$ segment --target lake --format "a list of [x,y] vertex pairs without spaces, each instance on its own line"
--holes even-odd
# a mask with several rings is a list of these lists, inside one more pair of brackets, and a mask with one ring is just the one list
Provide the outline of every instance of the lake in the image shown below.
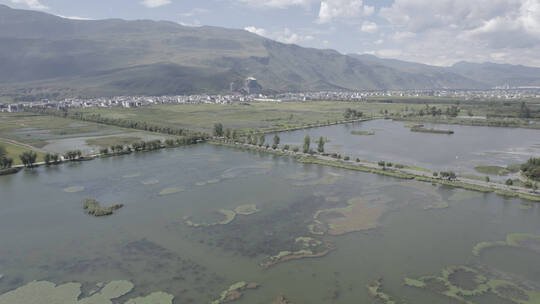
[[[82,297],[89,297],[105,283],[117,280],[129,280],[136,288],[113,302],[120,303],[160,290],[176,297],[174,303],[210,303],[237,281],[255,282],[261,285],[255,289],[246,289],[236,303],[270,303],[281,294],[294,303],[370,303],[374,301],[366,286],[380,278],[383,286],[378,290],[399,303],[452,303],[429,278],[426,288],[404,286],[404,278],[440,277],[444,268],[451,266],[468,266],[448,275],[454,285],[467,286],[472,282],[467,276],[473,273],[482,274],[485,284],[506,280],[520,286],[505,293],[486,292],[466,298],[473,303],[510,303],[504,296],[515,296],[516,291],[530,292],[530,300],[540,289],[540,241],[532,237],[518,243],[488,248],[476,257],[472,248],[481,241],[503,241],[512,233],[540,235],[540,207],[521,200],[369,174],[299,163],[293,159],[203,144],[193,146],[120,156],[23,171],[16,175],[0,176],[0,278],[0,303],[7,303],[7,293],[36,280],[61,284],[76,282],[82,284]],[[111,216],[93,217],[84,213],[81,202],[86,198],[93,198],[105,205],[121,202],[125,205]],[[401,124],[386,120],[338,127],[348,130],[381,128],[387,124],[399,129]],[[327,147],[340,142],[329,127],[310,131],[333,139]],[[413,151],[420,148],[414,146],[403,154],[403,162],[414,155]],[[505,150],[493,144],[479,150]],[[359,143],[382,135],[358,137]],[[393,141],[380,139],[379,150]],[[447,137],[434,134],[433,143]],[[453,127],[459,139],[461,127]],[[390,154],[372,159],[391,159]],[[496,129],[500,133],[511,132],[504,129]],[[375,131],[381,135],[393,131]]]
[[[369,121],[294,131],[280,133],[281,144],[289,144],[302,147],[305,135],[309,134],[312,140],[317,139],[321,136],[330,140],[325,146],[326,152],[334,152],[363,160],[376,162],[381,160],[417,166],[437,171],[444,170],[453,170],[457,172],[468,174],[475,174],[474,166],[506,166],[510,164],[520,164],[532,157],[540,157],[540,130],[516,128],[505,128],[434,124],[426,124],[424,128],[455,131],[453,135],[412,132],[406,123],[389,120],[374,120]],[[375,135],[353,135],[352,131],[373,131]],[[272,143],[272,135],[267,137],[266,142]],[[315,151],[318,143],[313,143],[312,147]]]

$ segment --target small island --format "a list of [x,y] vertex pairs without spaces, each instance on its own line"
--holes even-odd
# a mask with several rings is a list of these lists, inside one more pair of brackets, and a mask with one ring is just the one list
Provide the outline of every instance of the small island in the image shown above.
[[119,203],[109,206],[100,206],[100,204],[97,200],[89,198],[85,198],[83,202],[83,208],[88,215],[92,215],[96,217],[112,215],[115,211],[123,207],[123,203]]
[[409,129],[413,132],[431,133],[438,134],[446,134],[450,135],[455,133],[454,132],[453,130],[442,130],[430,128],[429,129],[424,127],[424,125],[416,125],[410,128],[412,129]]

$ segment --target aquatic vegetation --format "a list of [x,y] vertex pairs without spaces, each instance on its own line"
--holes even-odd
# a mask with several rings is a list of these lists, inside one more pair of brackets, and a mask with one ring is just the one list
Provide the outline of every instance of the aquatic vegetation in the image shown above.
[[236,207],[234,210],[235,213],[241,215],[250,215],[255,213],[259,211],[256,206],[255,204],[247,204],[245,205],[241,205]]
[[442,203],[440,204],[435,204],[429,205],[425,207],[424,206],[424,210],[440,209],[444,209],[449,208],[449,204],[447,203]]
[[223,209],[217,211],[225,216],[225,219],[217,223],[217,224],[224,225],[231,223],[235,218],[236,214],[234,211]]
[[493,277],[488,277],[481,273],[481,271],[471,267],[463,266],[451,266],[442,270],[442,276],[425,276],[418,279],[404,278],[404,285],[411,287],[419,288],[449,297],[464,303],[470,304],[474,303],[468,297],[483,295],[489,293],[518,304],[528,304],[539,303],[540,299],[540,292],[527,290],[519,286],[517,282],[511,282],[494,277],[494,273],[490,275]]
[[209,184],[219,183],[221,181],[218,179],[211,179],[213,180],[209,180],[208,179],[207,184]]
[[377,300],[385,304],[396,304],[396,302],[387,294],[382,291],[382,277],[379,277],[378,279],[372,282],[371,282],[366,286],[370,295],[371,296]]
[[327,197],[325,199],[327,202],[331,202],[336,203],[340,201],[341,200],[340,197]]
[[448,200],[453,201],[459,201],[473,198],[478,197],[481,195],[480,193],[466,190],[462,190],[456,189],[448,199]]
[[540,252],[540,235],[528,234],[508,234],[505,241],[481,242],[475,245],[472,251],[474,256],[480,256],[483,251],[489,248],[504,246],[512,247],[525,248],[535,251]]
[[177,187],[169,187],[164,189],[159,192],[159,195],[162,196],[174,194],[184,191],[184,189]]
[[237,300],[242,297],[245,290],[250,289],[256,289],[261,285],[257,283],[248,283],[244,281],[236,283],[232,285],[226,290],[221,293],[219,298],[211,302],[211,304],[219,304],[226,303]]
[[533,206],[530,204],[523,204],[523,203],[520,205],[520,209],[523,210],[528,210],[532,208]]
[[74,193],[84,191],[85,187],[81,186],[73,186],[65,188],[64,187],[63,191],[69,193]]
[[140,297],[128,300],[125,304],[172,304],[174,297],[173,295],[163,292],[155,292],[145,297]]
[[204,186],[208,183],[206,182],[198,182],[194,185],[199,186]]
[[184,219],[184,223],[190,227],[196,228],[201,227],[209,227],[217,225],[225,225],[230,223],[234,220],[236,216],[236,212],[231,210],[222,209],[217,211],[218,213],[222,214],[225,218],[222,220],[218,222],[212,223],[196,223],[192,222],[189,216],[185,216]]
[[[133,290],[134,286],[130,281],[113,281],[105,285],[99,284],[97,291],[86,297],[79,300],[81,293],[81,284],[73,282],[59,285],[46,281],[34,281],[16,289],[0,295],[0,303],[21,304],[61,303],[80,304],[113,304],[112,300],[117,299],[127,294]],[[127,300],[126,304],[172,304],[173,296],[162,292],[154,292],[148,296]]]
[[426,286],[426,283],[420,280],[413,279],[409,278],[405,278],[404,281],[404,285],[412,287],[422,288]]
[[329,216],[330,218],[323,220],[328,226],[327,232],[332,235],[340,235],[351,232],[365,230],[375,228],[380,217],[386,209],[386,204],[390,201],[383,199],[370,200],[363,198],[353,198],[348,201],[348,207],[325,209],[317,211],[314,216],[314,220],[321,220],[320,217],[324,215]]
[[227,179],[232,178],[245,177],[253,175],[265,174],[271,169],[272,163],[265,162],[256,165],[248,166],[243,166],[230,168],[226,170],[222,173],[221,177]]
[[130,292],[134,287],[132,283],[128,281],[112,281],[106,285],[98,292],[87,298],[85,298],[78,302],[80,304],[91,304],[95,303],[106,304],[112,304],[112,300],[120,297]]
[[113,214],[114,212],[115,211],[123,207],[123,203],[119,203],[109,206],[100,206],[100,204],[97,200],[88,198],[87,198],[83,200],[83,208],[87,214],[92,215],[97,217],[101,216],[105,216]]
[[368,136],[375,135],[375,131],[373,130],[369,130],[371,131],[351,131],[351,134],[354,135],[359,135]]
[[142,175],[139,173],[134,173],[136,174],[125,175],[122,177],[126,179],[139,177]]
[[321,257],[326,255],[335,248],[329,244],[326,244],[319,240],[309,237],[298,237],[295,239],[295,243],[300,249],[295,251],[284,250],[286,251],[281,251],[277,254],[273,256],[268,257],[266,261],[261,264],[262,268],[267,268],[276,264],[287,261],[291,260],[309,258]]
[[294,183],[293,184],[294,186],[298,186],[319,185],[331,185],[344,178],[342,175],[337,174],[333,173],[329,173],[329,174],[323,177],[317,179],[309,180],[304,180],[300,182]]
[[504,176],[509,174],[511,172],[507,168],[498,166],[478,166],[473,169],[478,172],[484,174],[491,175],[495,175]]
[[273,300],[271,304],[287,304],[290,302],[282,295],[278,296],[275,300]]
[[154,178],[155,179],[151,179],[143,181],[142,180],[142,184],[147,185],[151,185],[158,184],[159,182],[159,180]]
[[454,134],[454,131],[450,130],[441,130],[430,128],[432,129],[425,128],[424,125],[416,125],[412,127],[411,127],[410,131],[415,132],[432,133],[437,134]]
[[464,298],[470,296],[475,296],[487,293],[491,288],[487,285],[488,279],[476,270],[466,266],[451,266],[443,269],[440,276],[427,276],[416,279],[405,278],[405,285],[411,287],[422,288],[457,300],[462,302],[471,303]]

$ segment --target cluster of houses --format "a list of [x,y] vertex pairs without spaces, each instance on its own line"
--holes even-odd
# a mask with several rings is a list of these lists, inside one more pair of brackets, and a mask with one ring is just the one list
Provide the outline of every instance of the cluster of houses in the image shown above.
[[0,104],[0,112],[21,112],[28,107],[59,109],[101,107],[115,107],[134,108],[144,106],[162,104],[226,104],[241,103],[248,104],[255,101],[260,102],[317,101],[346,101],[357,102],[364,101],[370,97],[451,97],[466,100],[483,99],[481,100],[498,99],[511,100],[515,99],[534,98],[540,99],[540,88],[535,88],[521,89],[467,90],[404,90],[382,91],[337,91],[286,93],[282,93],[273,95],[251,94],[206,95],[208,94],[192,95],[164,96],[126,96],[104,97],[84,99],[80,98],[68,98],[60,101],[44,100],[37,102],[31,102],[8,104]]

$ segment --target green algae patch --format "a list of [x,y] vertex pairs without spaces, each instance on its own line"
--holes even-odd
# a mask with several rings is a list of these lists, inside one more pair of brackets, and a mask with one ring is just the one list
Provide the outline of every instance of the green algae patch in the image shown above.
[[245,291],[249,289],[256,289],[261,285],[257,283],[249,283],[242,281],[231,285],[230,287],[222,292],[221,293],[219,298],[211,302],[211,304],[219,304],[231,302],[240,299]]
[[483,251],[487,249],[496,247],[505,246],[511,247],[524,248],[532,250],[540,253],[540,235],[528,234],[508,234],[505,241],[481,242],[475,245],[472,251],[474,256],[480,256]]
[[[341,235],[351,232],[371,229],[376,227],[379,219],[386,209],[386,204],[390,201],[383,199],[378,199],[370,200],[361,197],[350,199],[347,207],[326,209],[317,211],[314,216],[314,220],[318,220],[327,223],[327,233],[331,235]],[[324,228],[319,225],[313,226],[311,230],[318,228],[318,232]],[[325,217],[324,221],[321,217]]]
[[112,281],[106,285],[98,292],[89,297],[81,300],[77,303],[82,304],[92,304],[96,303],[103,304],[112,304],[112,300],[120,297],[125,295],[131,291],[135,287],[132,283],[128,281]]
[[235,220],[236,214],[235,212],[231,210],[222,209],[218,211],[218,212],[225,216],[225,219],[224,219],[216,224],[225,225],[230,223]]
[[98,201],[94,199],[87,198],[83,200],[83,208],[85,212],[89,215],[96,216],[96,217],[103,216],[107,216],[112,214],[117,210],[123,207],[123,203],[119,203],[109,206],[101,206],[99,202]]
[[163,292],[155,292],[145,297],[140,297],[128,300],[125,304],[172,304],[174,297],[173,295]]
[[190,227],[196,228],[203,227],[209,227],[219,225],[226,225],[232,222],[236,217],[236,212],[231,210],[223,209],[216,211],[225,217],[224,218],[224,219],[218,222],[210,223],[194,223],[189,216],[185,216],[183,219],[185,224]]
[[[45,303],[64,304],[113,304],[113,300],[117,303],[117,299],[126,295],[134,289],[134,285],[129,281],[120,280],[118,281],[112,281],[106,285],[102,284],[98,284],[99,289],[92,293],[87,297],[80,299],[81,293],[81,284],[75,282],[59,285],[46,281],[34,281],[27,284],[16,289],[0,295],[0,303],[19,304],[41,304]],[[154,292],[148,296],[128,300],[123,304],[172,304],[173,296],[163,292]]]
[[255,204],[244,204],[246,205],[241,205],[236,207],[234,210],[235,213],[241,215],[250,215],[255,213],[259,211],[259,210]]
[[405,278],[404,281],[404,285],[411,287],[422,288],[424,288],[426,285],[426,283],[420,280],[413,279],[409,278]]
[[221,181],[218,179],[210,179],[212,180],[208,180],[207,183],[208,184],[213,184],[218,183]]
[[315,258],[324,256],[328,254],[334,247],[319,240],[309,237],[297,237],[295,240],[295,244],[298,250],[294,251],[290,250],[281,251],[277,254],[273,256],[268,257],[264,262],[259,265],[266,269],[276,264],[288,261],[293,260],[308,258]]
[[177,187],[169,187],[164,189],[159,192],[159,195],[162,196],[174,194],[184,191],[184,189]]
[[142,180],[142,184],[147,185],[154,185],[159,183],[159,180],[154,178],[155,179],[151,179],[143,181]]
[[139,177],[142,175],[139,173],[134,173],[136,174],[124,175],[123,178],[127,179]]
[[199,186],[204,186],[208,183],[206,182],[198,182],[194,185]]
[[327,197],[324,199],[328,202],[336,203],[340,201],[341,200],[340,197]]
[[424,210],[441,209],[445,209],[449,208],[449,204],[447,203],[442,203],[440,204],[435,204],[429,205],[425,207],[424,206]]
[[0,303],[19,304],[35,304],[50,303],[67,304],[78,303],[78,298],[81,293],[81,284],[77,283],[69,283],[61,285],[57,285],[51,282],[43,281],[35,281],[9,292],[0,295]]
[[63,191],[69,193],[74,193],[84,191],[85,187],[81,186],[73,186],[65,188],[64,187]]
[[272,167],[272,163],[260,163],[260,164],[249,166],[243,166],[230,168],[224,171],[221,176],[222,178],[227,179],[246,177],[254,175],[258,175],[268,173]]
[[375,131],[373,130],[369,130],[371,131],[351,131],[351,134],[354,135],[368,136],[375,135]]
[[379,303],[390,304],[396,304],[396,301],[393,300],[391,296],[386,293],[381,289],[383,288],[382,281],[382,277],[379,277],[378,279],[374,281],[369,283],[366,287],[367,287],[369,295],[379,302]]

